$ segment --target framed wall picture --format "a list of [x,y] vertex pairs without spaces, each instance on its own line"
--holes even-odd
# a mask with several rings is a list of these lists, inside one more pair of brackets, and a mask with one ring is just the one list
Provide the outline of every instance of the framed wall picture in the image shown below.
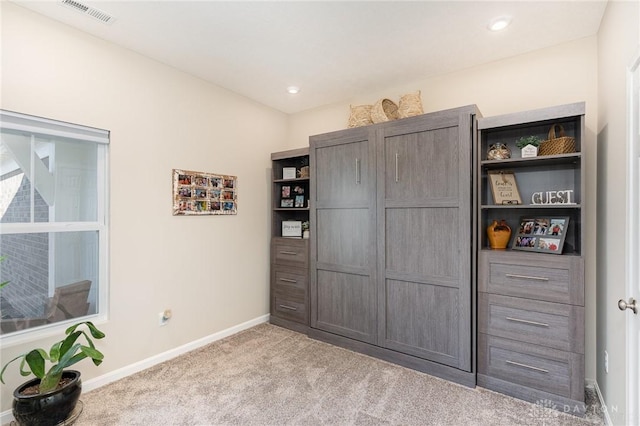
[[520,250],[554,254],[562,254],[563,247],[567,232],[570,218],[564,217],[521,217],[517,232],[513,240],[511,249],[515,250]]
[[522,204],[522,200],[519,193],[514,172],[506,171],[488,171],[487,176],[490,181],[494,204],[502,205],[505,204]]
[[237,215],[237,177],[233,176],[177,169],[173,169],[173,215]]

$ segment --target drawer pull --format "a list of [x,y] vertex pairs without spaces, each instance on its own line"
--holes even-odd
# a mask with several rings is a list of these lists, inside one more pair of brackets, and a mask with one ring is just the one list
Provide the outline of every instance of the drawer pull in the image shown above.
[[297,252],[289,251],[280,251],[280,254],[289,255],[295,255],[299,254]]
[[522,323],[532,325],[543,327],[549,327],[549,325],[550,324],[533,321],[515,318],[510,317],[506,317],[504,318],[510,321]]
[[280,281],[291,283],[297,283],[297,281],[292,279],[283,278],[279,278]]
[[541,281],[549,281],[549,278],[547,277],[530,276],[513,274],[505,274],[506,277],[511,278],[525,279]]
[[295,307],[280,304],[279,306],[280,308],[294,311],[297,311],[297,308]]
[[507,360],[505,362],[508,364],[525,368],[529,369],[543,373],[549,373],[549,371],[548,370],[532,366],[525,364],[520,363]]

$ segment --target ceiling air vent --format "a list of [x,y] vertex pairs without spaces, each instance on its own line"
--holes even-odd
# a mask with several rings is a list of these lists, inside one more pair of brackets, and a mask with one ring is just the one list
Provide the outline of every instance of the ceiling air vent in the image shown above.
[[78,1],[74,0],[61,0],[60,3],[76,11],[89,16],[102,22],[108,24],[112,23],[115,19],[114,17],[100,10],[93,7],[88,6]]

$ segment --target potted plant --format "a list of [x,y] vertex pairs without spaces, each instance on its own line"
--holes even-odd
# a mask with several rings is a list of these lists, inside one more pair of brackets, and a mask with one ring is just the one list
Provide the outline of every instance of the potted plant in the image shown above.
[[535,136],[530,136],[526,137],[522,137],[516,141],[516,147],[521,149],[521,157],[524,158],[529,157],[533,157],[537,156],[538,147],[542,141],[539,137]]
[[[27,376],[34,374],[36,378],[24,383],[14,390],[13,414],[19,425],[39,425],[43,426],[56,425],[66,420],[73,411],[79,398],[81,391],[80,372],[75,370],[67,370],[67,368],[86,358],[90,358],[96,366],[101,364],[103,360],[103,354],[96,349],[92,339],[101,339],[106,336],[92,322],[84,321],[73,325],[66,329],[64,339],[54,343],[48,353],[43,349],[38,348],[22,354],[7,362],[0,372],[0,382],[4,383],[4,374],[9,364],[20,359],[20,375]],[[86,345],[78,342],[79,337],[84,337]],[[47,360],[53,365],[47,370],[45,366]],[[85,327],[90,333],[91,337],[81,328]]]

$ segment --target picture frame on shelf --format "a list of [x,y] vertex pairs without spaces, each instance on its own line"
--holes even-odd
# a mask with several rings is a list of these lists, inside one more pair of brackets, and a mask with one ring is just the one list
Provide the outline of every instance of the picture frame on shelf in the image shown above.
[[499,205],[518,205],[523,203],[518,189],[516,178],[514,173],[510,171],[489,171],[487,174],[490,183],[494,204]]
[[519,250],[536,252],[554,254],[562,254],[565,239],[570,219],[568,216],[521,216],[517,232],[513,240],[511,248],[514,250]]
[[294,199],[290,198],[286,198],[288,199],[281,199],[281,208],[293,208],[294,206]]
[[282,237],[297,238],[302,238],[302,221],[282,221]]
[[304,208],[305,206],[305,200],[304,195],[296,195],[295,198],[294,207],[297,208]]
[[282,179],[295,179],[297,176],[297,172],[295,167],[283,167],[282,172]]

